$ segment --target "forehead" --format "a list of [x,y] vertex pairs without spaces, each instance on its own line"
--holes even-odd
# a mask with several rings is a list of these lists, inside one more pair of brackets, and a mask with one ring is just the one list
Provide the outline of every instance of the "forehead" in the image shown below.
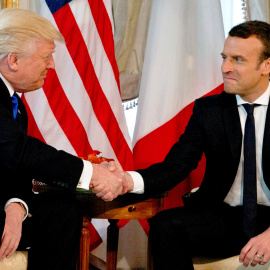
[[223,54],[230,56],[231,55],[240,55],[249,57],[251,56],[258,57],[262,50],[263,50],[263,46],[261,42],[256,36],[252,36],[246,39],[235,37],[228,36],[224,44]]
[[55,46],[54,42],[53,42],[46,40],[37,40],[35,46],[36,44],[37,51],[44,52],[53,52],[55,48]]

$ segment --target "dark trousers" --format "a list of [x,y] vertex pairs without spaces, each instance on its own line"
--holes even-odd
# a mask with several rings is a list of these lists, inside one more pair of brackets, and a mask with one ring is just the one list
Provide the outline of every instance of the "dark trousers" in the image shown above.
[[[223,257],[237,255],[249,240],[244,234],[242,228],[242,207],[231,207],[225,204],[222,204],[218,207],[207,208],[198,206],[180,207],[162,211],[150,220],[150,231],[149,235],[152,246],[154,270],[168,270],[172,269],[187,270],[193,269],[192,256],[198,255],[212,257]],[[270,223],[270,207],[259,206],[258,213],[258,233],[262,232],[268,228]]]
[[42,194],[34,196],[34,203],[30,210],[32,217],[26,219],[23,223],[22,237],[20,242],[19,249],[23,249],[30,247],[28,251],[28,270],[75,270],[79,247],[80,235],[82,224],[82,216],[80,204],[75,198],[74,194],[64,193],[42,193]]

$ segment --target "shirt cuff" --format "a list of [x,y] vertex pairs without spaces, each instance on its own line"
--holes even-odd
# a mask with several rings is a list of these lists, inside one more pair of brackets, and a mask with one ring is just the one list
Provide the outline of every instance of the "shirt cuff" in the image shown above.
[[81,188],[87,190],[89,190],[89,187],[92,176],[93,171],[93,167],[90,161],[83,160],[83,164],[84,164],[83,170],[79,181],[77,187],[77,188]]
[[22,200],[18,198],[13,198],[11,199],[10,199],[6,202],[5,207],[6,208],[9,204],[14,202],[18,203],[22,203],[24,205],[26,212],[25,216],[23,220],[25,220],[29,213],[28,207],[26,203]]
[[144,182],[142,177],[138,172],[132,171],[127,171],[131,176],[133,180],[134,186],[133,191],[129,192],[131,193],[142,194],[144,193]]

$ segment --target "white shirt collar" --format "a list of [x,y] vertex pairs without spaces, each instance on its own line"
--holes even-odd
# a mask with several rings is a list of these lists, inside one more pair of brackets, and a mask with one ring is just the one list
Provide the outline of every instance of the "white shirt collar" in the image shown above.
[[13,88],[10,83],[6,80],[2,74],[0,72],[0,77],[3,81],[6,86],[7,87],[11,97],[12,95],[13,97],[13,95],[15,92]]
[[[258,99],[253,102],[253,103],[263,105],[268,106],[269,102],[270,92],[270,84],[269,84],[267,89]],[[238,106],[243,104],[248,103],[242,99],[239,95],[236,95],[236,99],[237,103]]]

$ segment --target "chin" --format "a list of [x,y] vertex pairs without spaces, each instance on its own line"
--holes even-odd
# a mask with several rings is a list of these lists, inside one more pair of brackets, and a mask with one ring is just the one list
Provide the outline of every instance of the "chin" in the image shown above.
[[43,87],[44,83],[42,84],[41,84],[33,86],[25,91],[26,92],[30,92],[35,91]]
[[224,87],[224,91],[229,94],[235,94],[235,92],[230,89],[225,89]]
[[44,80],[42,80],[42,81],[33,86],[33,90],[32,91],[42,88],[44,85]]
[[224,91],[229,94],[237,94],[238,91],[237,90],[235,87],[229,87],[224,84]]

